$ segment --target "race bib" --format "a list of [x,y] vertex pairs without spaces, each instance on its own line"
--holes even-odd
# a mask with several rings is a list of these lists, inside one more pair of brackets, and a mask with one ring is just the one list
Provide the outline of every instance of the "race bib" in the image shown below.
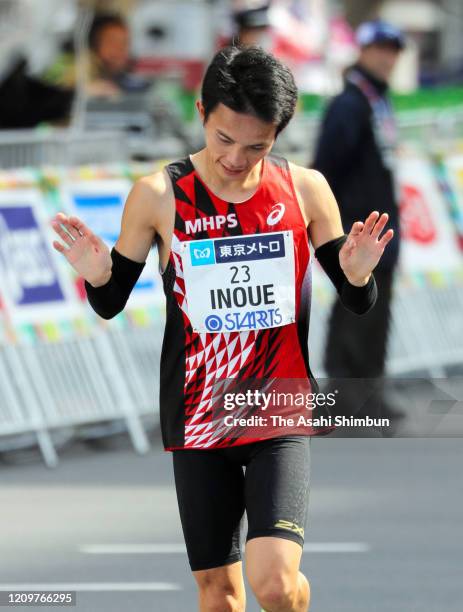
[[189,241],[181,243],[181,252],[189,318],[194,332],[222,333],[265,329],[287,325],[295,322],[295,272],[293,231]]

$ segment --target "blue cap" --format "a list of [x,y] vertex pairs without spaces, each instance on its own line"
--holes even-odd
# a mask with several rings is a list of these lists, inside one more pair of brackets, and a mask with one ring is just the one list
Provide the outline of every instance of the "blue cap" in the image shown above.
[[405,37],[400,29],[386,22],[377,20],[378,21],[363,22],[358,28],[356,32],[356,42],[360,47],[364,47],[378,43],[389,43],[395,46],[399,49],[404,49],[406,45]]

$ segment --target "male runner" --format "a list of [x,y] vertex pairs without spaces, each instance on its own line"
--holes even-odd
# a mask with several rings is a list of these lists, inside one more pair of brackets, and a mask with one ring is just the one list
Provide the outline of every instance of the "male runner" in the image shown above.
[[[299,570],[307,515],[309,488],[309,435],[280,435],[263,440],[245,436],[233,437],[212,425],[211,409],[214,383],[222,379],[311,379],[307,348],[308,318],[310,306],[310,240],[346,307],[360,314],[369,310],[377,297],[373,271],[393,233],[389,230],[380,238],[388,217],[373,211],[364,222],[355,222],[348,236],[344,235],[337,204],[322,175],[268,155],[279,132],[287,125],[295,110],[297,91],[291,72],[263,49],[230,47],[218,53],[208,68],[197,107],[205,130],[206,148],[136,182],[125,205],[119,237],[112,251],[76,217],[57,214],[53,227],[65,243],[53,243],[85,280],[89,302],[107,320],[122,311],[154,242],[158,248],[167,303],[167,318],[161,358],[160,412],[164,448],[171,451],[180,513],[190,565],[198,585],[200,612],[245,610],[245,596],[239,540],[242,515],[247,511],[246,573],[257,600],[267,612],[307,611],[311,594],[308,581]],[[267,284],[267,302],[257,307],[237,305],[236,298],[256,289],[259,274]],[[235,304],[211,303],[221,294],[235,297]],[[210,282],[216,283],[217,291],[211,298]]]

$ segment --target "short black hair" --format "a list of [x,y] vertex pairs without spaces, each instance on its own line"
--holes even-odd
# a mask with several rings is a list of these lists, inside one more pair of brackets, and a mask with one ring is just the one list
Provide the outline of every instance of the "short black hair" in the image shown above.
[[221,103],[237,113],[251,114],[265,122],[276,124],[276,136],[284,129],[292,117],[296,107],[298,92],[291,70],[271,54],[259,47],[249,46],[231,46],[223,49],[216,54],[208,67],[203,81],[201,95],[205,113],[205,122],[213,110]]
[[124,29],[128,29],[127,23],[121,15],[114,13],[97,13],[93,20],[88,36],[88,41],[89,47],[93,52],[97,49],[101,32],[106,28],[116,26]]

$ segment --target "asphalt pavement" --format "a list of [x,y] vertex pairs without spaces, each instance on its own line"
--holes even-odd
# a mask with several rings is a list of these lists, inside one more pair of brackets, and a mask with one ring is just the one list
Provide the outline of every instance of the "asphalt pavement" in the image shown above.
[[[173,612],[197,610],[196,589],[185,554],[173,482],[171,454],[163,451],[159,438],[153,437],[150,453],[140,456],[133,452],[127,440],[119,438],[117,444],[104,450],[90,449],[80,443],[71,444],[60,452],[60,466],[50,471],[39,460],[0,465],[0,590],[76,590],[78,612]],[[346,439],[325,437],[312,440],[312,484],[310,500],[310,517],[302,566],[312,585],[312,612],[461,612],[463,597],[462,575],[463,441],[457,438],[417,439]],[[260,610],[248,587],[248,612]],[[47,605],[40,610],[57,610]]]

